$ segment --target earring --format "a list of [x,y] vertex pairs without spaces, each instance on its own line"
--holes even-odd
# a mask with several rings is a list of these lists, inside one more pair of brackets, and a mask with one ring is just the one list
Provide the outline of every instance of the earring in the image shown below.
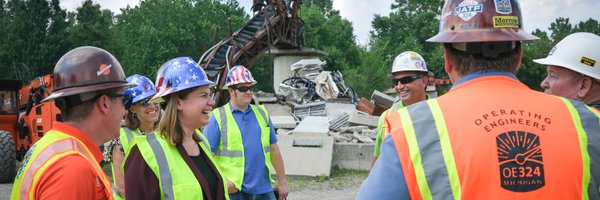
[[137,117],[137,115],[134,111],[132,115],[133,117]]

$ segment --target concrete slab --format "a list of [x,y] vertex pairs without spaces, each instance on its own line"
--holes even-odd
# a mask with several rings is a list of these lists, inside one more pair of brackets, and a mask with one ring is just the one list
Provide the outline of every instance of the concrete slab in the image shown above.
[[339,116],[344,113],[350,114],[355,112],[356,110],[356,105],[352,104],[340,103],[326,103],[326,114],[330,122],[334,120]]
[[355,113],[351,115],[348,121],[350,124],[363,125],[369,126],[372,127],[377,127],[379,116],[374,116],[356,113]]
[[346,126],[348,127],[343,127],[339,129],[339,132],[345,132],[343,133],[351,132],[349,133],[357,132],[361,132],[365,129],[369,129],[368,128],[367,126]]
[[392,106],[394,101],[394,97],[388,95],[384,93],[377,90],[374,90],[373,95],[372,93],[371,100],[372,100],[374,104],[380,105],[386,108],[388,108]]
[[369,144],[359,143],[360,144],[344,143],[334,143],[333,160],[333,165],[338,167],[342,169],[368,170],[372,167],[370,163],[373,156],[374,148],[374,143]]
[[[329,121],[330,126],[330,130],[338,131],[339,129],[343,127],[348,126],[348,120],[350,115],[349,114],[345,112],[341,112],[340,116],[339,114],[335,119]],[[329,117],[328,118],[329,120]]]
[[289,106],[285,105],[277,104],[277,103],[275,104],[263,104],[269,113],[270,116],[291,116],[291,109]]
[[279,128],[292,129],[296,128],[297,124],[294,118],[290,115],[291,116],[271,116],[271,118],[274,128],[278,129]]
[[321,116],[307,116],[298,125],[292,132],[292,134],[306,134],[319,136],[319,135],[323,136],[327,136],[327,135],[329,131],[329,121],[328,123],[327,117]]
[[330,176],[333,153],[333,137],[327,136],[294,135],[284,135],[282,136],[278,136],[279,146],[284,162],[286,175],[311,176]]

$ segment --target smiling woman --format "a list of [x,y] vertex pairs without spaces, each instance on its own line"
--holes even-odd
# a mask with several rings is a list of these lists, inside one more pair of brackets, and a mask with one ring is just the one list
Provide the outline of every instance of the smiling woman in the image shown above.
[[226,199],[227,189],[218,169],[214,164],[212,155],[209,149],[208,142],[198,129],[208,123],[209,115],[215,103],[212,99],[209,87],[213,82],[208,79],[203,69],[196,64],[190,57],[179,57],[167,62],[158,70],[156,95],[151,99],[150,103],[161,102],[165,104],[165,110],[158,127],[157,133],[135,139],[132,145],[131,151],[124,165],[125,175],[126,199],[159,199],[165,197],[171,197],[175,199]]

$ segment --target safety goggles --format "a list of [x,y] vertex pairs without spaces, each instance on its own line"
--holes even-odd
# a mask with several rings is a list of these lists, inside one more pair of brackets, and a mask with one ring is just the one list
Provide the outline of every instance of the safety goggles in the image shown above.
[[398,83],[404,84],[408,84],[411,83],[416,80],[421,78],[423,76],[421,75],[416,75],[412,76],[407,76],[400,78],[394,78],[392,79],[392,83],[394,86],[398,85]]
[[242,92],[252,91],[252,86],[231,86],[231,88],[239,91]]

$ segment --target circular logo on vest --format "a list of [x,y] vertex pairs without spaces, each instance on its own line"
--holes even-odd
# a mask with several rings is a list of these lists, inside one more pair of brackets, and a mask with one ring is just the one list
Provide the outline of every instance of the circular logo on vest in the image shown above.
[[501,133],[496,137],[500,174],[500,184],[502,188],[512,191],[519,192],[525,192],[539,189],[545,185],[543,162],[539,136],[532,133],[520,131],[511,131],[509,132]]

